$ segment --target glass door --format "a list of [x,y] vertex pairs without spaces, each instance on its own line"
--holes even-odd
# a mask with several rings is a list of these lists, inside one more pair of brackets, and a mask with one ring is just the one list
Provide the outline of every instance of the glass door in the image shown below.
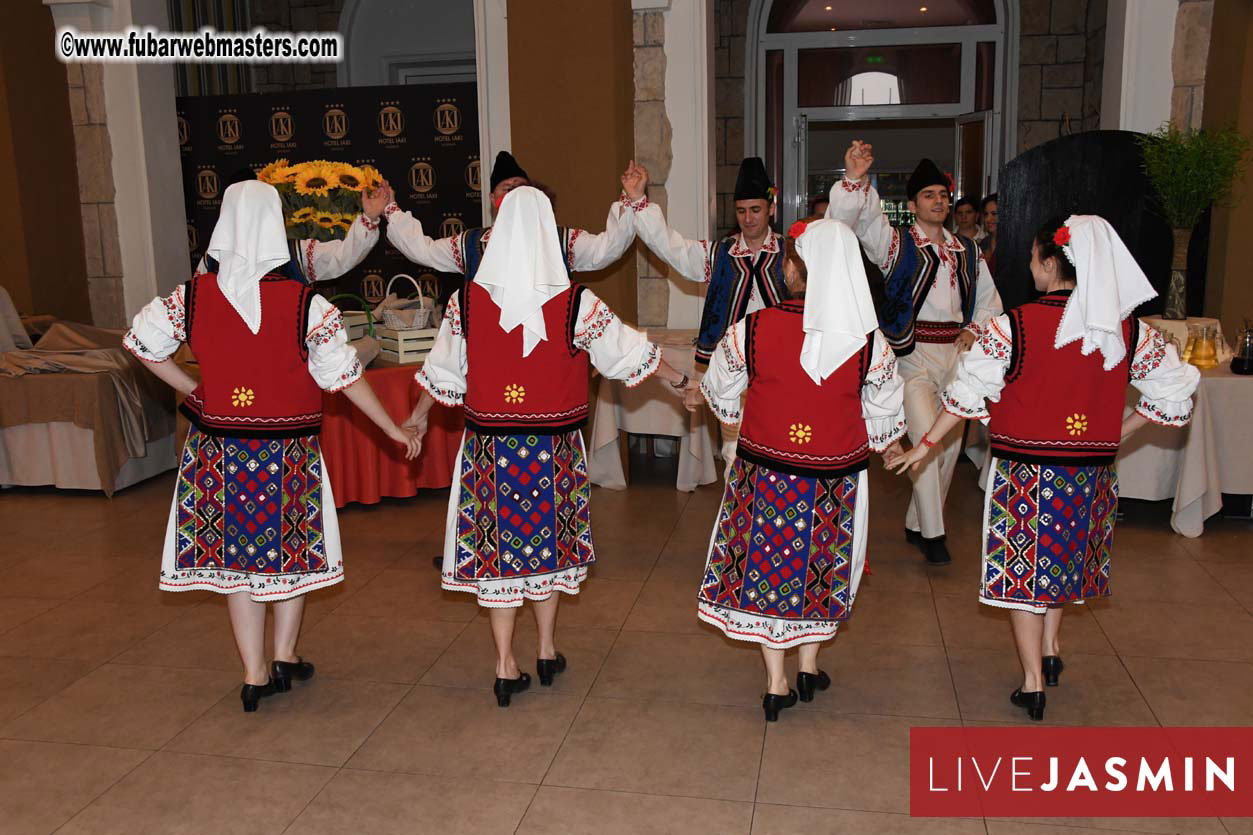
[[955,163],[954,176],[956,188],[954,198],[969,197],[977,201],[996,189],[996,171],[992,162],[993,128],[993,115],[989,110],[960,116],[956,120],[954,159]]

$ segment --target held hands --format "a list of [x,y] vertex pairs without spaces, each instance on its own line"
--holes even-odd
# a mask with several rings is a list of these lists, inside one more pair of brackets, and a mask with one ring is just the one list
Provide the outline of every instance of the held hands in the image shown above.
[[898,475],[904,475],[907,470],[917,471],[930,451],[929,447],[921,443],[906,452],[902,448],[898,440],[884,452],[884,462],[886,468],[893,471]]
[[382,212],[394,199],[394,192],[385,179],[383,183],[370,192],[363,192],[362,201],[362,210],[371,221],[377,222]]
[[969,330],[962,330],[955,340],[954,344],[960,352],[968,352],[975,342],[975,334]]
[[683,402],[686,409],[690,412],[694,413],[704,404],[704,398],[696,381],[692,379],[683,393]]
[[421,452],[422,444],[421,436],[412,429],[407,427],[403,428],[397,427],[393,424],[387,431],[388,437],[405,447],[405,460],[415,460]]
[[402,424],[402,428],[413,432],[418,441],[420,447],[428,428],[428,414],[424,412],[419,414],[417,405],[408,419]]
[[855,182],[860,181],[868,172],[874,161],[872,145],[855,139],[846,152],[844,157],[845,167],[845,177],[849,180]]
[[647,169],[631,160],[621,177],[622,187],[628,198],[633,202],[640,200],[644,197],[649,179]]

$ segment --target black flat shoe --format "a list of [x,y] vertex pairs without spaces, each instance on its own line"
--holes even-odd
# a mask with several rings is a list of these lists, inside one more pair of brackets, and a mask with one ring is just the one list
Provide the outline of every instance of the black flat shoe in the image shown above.
[[1024,692],[1019,688],[1012,692],[1009,700],[1016,706],[1026,709],[1029,716],[1033,721],[1039,721],[1043,719],[1046,701],[1046,697],[1044,691]]
[[516,679],[495,678],[494,691],[499,708],[509,707],[512,695],[523,692],[529,688],[531,680],[529,674],[524,672]]
[[784,696],[768,693],[763,696],[763,709],[766,722],[776,722],[780,711],[794,706],[798,699],[797,691],[789,689],[788,695]]
[[314,675],[315,666],[299,657],[296,662],[285,662],[276,660],[272,662],[271,678],[277,692],[290,692],[292,680],[307,681]]
[[273,695],[278,692],[275,681],[272,679],[264,685],[254,685],[245,683],[241,689],[240,695],[244,712],[253,712],[257,710],[260,699]]
[[1042,659],[1042,672],[1046,686],[1054,687],[1059,685],[1059,677],[1064,668],[1064,664],[1062,660],[1059,656],[1044,656]]
[[831,683],[830,675],[820,670],[815,674],[801,672],[797,673],[796,689],[800,702],[812,702],[816,691],[824,691],[828,689]]
[[564,672],[567,666],[567,662],[565,657],[561,653],[557,653],[555,659],[537,659],[537,672],[541,686],[551,686],[556,674]]
[[921,548],[928,564],[933,565],[945,565],[951,563],[951,557],[946,547],[945,541],[945,537],[941,536],[936,538],[924,539]]
[[925,541],[920,532],[905,528],[905,538],[907,542],[921,549]]

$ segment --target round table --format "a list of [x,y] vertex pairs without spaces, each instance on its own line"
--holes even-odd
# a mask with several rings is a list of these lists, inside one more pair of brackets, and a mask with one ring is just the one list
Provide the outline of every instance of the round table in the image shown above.
[[[435,405],[429,414],[429,426],[420,456],[414,462],[406,461],[400,446],[389,439],[345,397],[339,394],[323,394],[324,413],[320,442],[337,508],[353,502],[374,504],[384,497],[404,498],[414,496],[420,488],[445,488],[450,486],[454,467],[464,428],[462,409]],[[413,378],[417,365],[370,368],[365,373],[365,377],[388,413],[399,423],[407,417],[423,391]]]

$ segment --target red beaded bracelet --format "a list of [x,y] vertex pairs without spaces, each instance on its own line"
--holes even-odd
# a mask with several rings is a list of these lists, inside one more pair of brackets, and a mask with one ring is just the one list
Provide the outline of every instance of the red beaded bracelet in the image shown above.
[[925,433],[920,440],[920,443],[924,446],[929,449],[935,446],[935,442],[930,440]]

